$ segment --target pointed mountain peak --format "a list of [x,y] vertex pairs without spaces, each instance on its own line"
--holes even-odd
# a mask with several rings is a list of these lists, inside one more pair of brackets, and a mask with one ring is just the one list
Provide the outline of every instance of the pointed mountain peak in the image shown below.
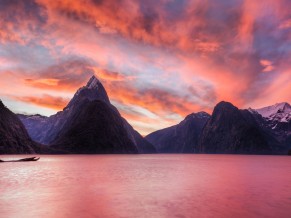
[[96,77],[94,74],[89,80],[87,83],[86,87],[90,89],[93,89],[98,88],[98,84],[100,84],[100,82]]
[[105,102],[110,104],[110,102],[107,94],[105,89],[100,81],[93,75],[89,80],[86,85],[78,89],[74,96],[69,103],[64,109],[64,110],[68,109],[74,105],[78,105],[79,104],[84,100],[94,101],[95,100],[101,100]]
[[211,119],[213,120],[220,119],[222,118],[231,116],[231,115],[239,113],[239,109],[235,106],[229,102],[221,101],[215,106],[213,111],[212,114]]

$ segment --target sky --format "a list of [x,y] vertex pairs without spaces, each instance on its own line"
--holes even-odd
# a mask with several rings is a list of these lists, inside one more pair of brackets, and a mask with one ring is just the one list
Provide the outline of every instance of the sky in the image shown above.
[[17,113],[51,115],[64,108],[77,89],[85,85],[92,75],[96,75],[105,87],[111,101],[125,118],[143,135],[180,122],[187,115],[194,112],[204,111],[211,113],[215,105],[222,100],[231,102],[239,108],[259,108],[281,102],[291,102],[291,0],[267,0],[261,1],[245,0],[92,0],[0,0],[0,98],[8,108]]

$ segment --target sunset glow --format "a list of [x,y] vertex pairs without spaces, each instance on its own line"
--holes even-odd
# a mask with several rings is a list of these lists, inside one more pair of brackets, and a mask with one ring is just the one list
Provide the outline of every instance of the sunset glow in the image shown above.
[[19,113],[51,115],[64,108],[79,87],[84,86],[94,73],[105,87],[112,103],[137,131],[144,135],[153,131],[178,123],[188,114],[202,110],[211,113],[215,105],[222,100],[229,101],[241,108],[258,108],[281,102],[291,102],[291,13],[290,0],[267,0],[263,1],[239,0],[204,1],[200,0],[139,0],[135,1],[125,0],[118,1],[114,0],[0,0],[0,98],[12,111]]

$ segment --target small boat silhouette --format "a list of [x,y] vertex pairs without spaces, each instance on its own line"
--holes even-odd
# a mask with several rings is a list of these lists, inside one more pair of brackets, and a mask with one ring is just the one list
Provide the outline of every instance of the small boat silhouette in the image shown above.
[[5,161],[0,159],[0,162],[21,162],[32,161],[36,161],[40,159],[40,157],[28,157],[30,158],[26,158],[15,160],[9,160]]

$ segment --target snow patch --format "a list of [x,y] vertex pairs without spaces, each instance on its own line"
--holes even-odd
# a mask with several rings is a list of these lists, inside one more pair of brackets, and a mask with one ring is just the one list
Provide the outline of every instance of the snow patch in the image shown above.
[[88,82],[86,86],[87,88],[92,89],[98,89],[98,86],[100,82],[99,81],[95,76],[92,76]]
[[278,103],[274,105],[258,109],[249,109],[250,112],[254,113],[256,112],[262,115],[265,119],[269,121],[284,122],[289,122],[291,119],[291,107],[288,103],[284,102],[282,103]]
[[256,111],[264,117],[269,117],[274,114],[281,113],[291,113],[291,107],[288,103],[282,102],[284,103],[278,103],[274,105],[258,109],[255,109]]

